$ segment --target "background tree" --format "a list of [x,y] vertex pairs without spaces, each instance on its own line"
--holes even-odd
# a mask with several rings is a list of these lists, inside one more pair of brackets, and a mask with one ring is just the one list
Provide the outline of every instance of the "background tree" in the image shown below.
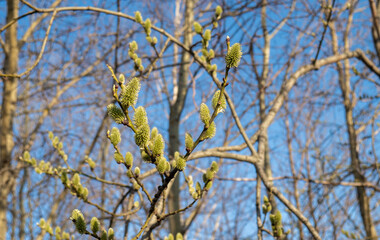
[[[1,10],[9,14],[2,24],[3,69],[2,74],[2,124],[0,141],[2,154],[10,156],[1,158],[3,176],[12,176],[11,188],[2,188],[2,196],[8,196],[8,202],[2,202],[2,225],[8,210],[10,219],[7,237],[23,239],[27,236],[45,236],[34,224],[43,216],[48,223],[73,233],[73,225],[68,219],[74,207],[99,217],[102,226],[117,229],[117,237],[129,238],[138,231],[148,212],[146,198],[134,191],[123,169],[113,161],[113,152],[105,133],[111,127],[107,121],[105,106],[111,102],[112,79],[104,63],[112,65],[116,73],[122,73],[128,78],[139,75],[143,93],[138,102],[147,109],[150,123],[154,123],[168,144],[169,157],[178,149],[184,154],[184,137],[186,132],[196,135],[202,127],[197,115],[201,103],[210,101],[224,75],[225,37],[229,34],[232,43],[241,42],[244,54],[239,69],[229,71],[229,85],[226,89],[228,108],[223,115],[216,118],[217,133],[214,139],[204,142],[192,155],[184,173],[198,180],[213,160],[217,160],[220,170],[209,193],[189,210],[171,219],[170,228],[165,222],[156,227],[151,221],[151,236],[162,237],[171,232],[183,232],[189,239],[200,238],[230,239],[243,237],[265,239],[278,234],[278,229],[272,229],[269,213],[263,215],[263,196],[267,196],[274,215],[278,209],[282,216],[281,224],[289,239],[327,238],[340,239],[346,236],[374,239],[379,231],[377,206],[379,173],[376,150],[378,146],[378,97],[379,77],[376,27],[378,1],[249,1],[231,2],[185,1],[151,2],[144,7],[131,1],[109,2],[95,8],[80,8],[65,2],[43,2],[9,1]],[[82,185],[88,188],[90,201],[99,207],[93,206],[69,194],[59,181],[47,175],[38,175],[17,158],[27,149],[33,156],[57,166],[65,163],[49,143],[47,131],[52,131],[63,143],[69,164],[80,176]],[[197,20],[202,27],[202,35],[215,24],[215,8],[220,3],[223,13],[209,43],[215,54],[213,61],[218,67],[217,75],[210,74],[202,56],[202,36],[190,31]],[[187,183],[180,174],[168,207],[169,211],[188,205],[191,198],[187,190]],[[133,163],[141,169],[141,176],[148,191],[153,191],[160,179],[138,157]],[[158,39],[155,49],[146,39],[146,29],[133,18],[135,10],[140,10],[144,20],[150,16],[152,24],[152,36]],[[118,147],[140,157],[139,151],[130,147],[134,145],[133,134],[120,128],[123,141]],[[129,43],[138,40],[137,54],[145,68],[142,72],[134,69],[135,62],[128,55]],[[141,210],[132,215],[116,216],[133,210],[135,201],[140,201]],[[10,57],[11,41],[14,50],[21,58]],[[97,164],[91,170],[88,155]],[[16,69],[9,70],[10,62],[16,63]],[[19,5],[20,14],[14,11]],[[17,15],[24,17],[13,21]]]

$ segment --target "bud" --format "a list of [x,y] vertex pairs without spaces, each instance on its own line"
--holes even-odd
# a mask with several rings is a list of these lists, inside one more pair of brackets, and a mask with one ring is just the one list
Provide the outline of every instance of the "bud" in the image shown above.
[[218,101],[220,97],[220,90],[216,91],[212,99],[212,106],[215,112],[218,103],[220,103],[220,104],[217,110],[217,113],[223,113],[225,111],[226,107],[226,100],[224,95],[221,97],[220,101]]
[[135,14],[135,18],[136,22],[142,24],[143,20],[142,19],[141,13],[138,11],[136,11]]
[[87,200],[88,196],[88,190],[85,186],[83,189],[83,192],[81,193],[81,197],[83,200]]
[[75,224],[77,230],[79,234],[84,234],[86,230],[86,225],[84,217],[82,213],[77,209],[74,209],[72,213],[71,219]]
[[107,112],[109,117],[115,121],[115,122],[119,124],[123,122],[124,122],[125,117],[123,111],[119,108],[117,107],[113,104],[109,104],[107,107]]
[[103,240],[107,240],[107,234],[106,230],[102,229],[104,230],[102,231],[100,239]]
[[73,185],[75,186],[79,186],[80,184],[80,175],[79,177],[78,173],[75,173],[72,178],[72,180],[71,180]]
[[221,7],[221,6],[218,5],[216,8],[215,13],[215,15],[217,19],[220,18],[221,15],[223,11]]
[[124,159],[122,155],[117,151],[114,152],[114,157],[115,161],[119,164],[124,162]]
[[158,133],[158,130],[155,126],[151,131],[151,140],[153,140],[157,137]]
[[134,172],[134,173],[136,176],[137,178],[140,174],[140,168],[139,167],[135,167]]
[[183,237],[181,233],[177,233],[176,236],[176,240],[183,240]]
[[95,235],[100,229],[100,224],[99,220],[95,217],[94,216],[91,220],[90,225],[91,230]]
[[144,27],[145,31],[147,36],[150,36],[151,32],[151,21],[149,18],[145,20]]
[[176,158],[176,167],[179,171],[183,171],[185,169],[186,165],[186,161],[183,157],[179,156],[177,160]]
[[166,162],[167,162],[165,158],[164,157],[160,157],[158,160],[158,162],[156,168],[159,173],[162,174],[164,173],[167,167]]
[[41,218],[38,224],[39,227],[43,229],[45,228],[46,223],[44,218]]
[[23,160],[27,162],[31,161],[30,160],[30,153],[27,151],[25,151],[23,155]]
[[50,140],[53,140],[54,136],[53,132],[49,131],[48,136]]
[[210,181],[206,184],[205,189],[206,191],[207,189],[207,191],[211,189],[213,183],[214,182]]
[[125,76],[122,74],[120,74],[119,77],[119,82],[122,84],[124,84],[125,80]]
[[108,240],[113,240],[114,238],[114,232],[113,228],[109,228],[108,233]]
[[136,128],[138,128],[143,125],[148,123],[148,120],[146,112],[144,107],[140,106],[135,110],[134,119],[134,124]]
[[230,49],[227,54],[225,58],[226,66],[228,68],[238,67],[239,64],[241,59],[242,55],[241,45],[239,43],[235,43]]
[[157,40],[158,41],[156,37],[153,37],[152,42],[150,42],[154,45],[157,44]]
[[218,165],[214,160],[211,165],[210,170],[214,172],[215,173],[217,173],[219,169],[219,166]]
[[194,145],[193,139],[190,133],[186,133],[185,136],[185,145],[186,149],[192,150],[193,148],[193,143]]
[[206,171],[206,172],[205,176],[207,180],[212,180],[214,177],[214,172],[209,169]]
[[214,50],[212,49],[210,49],[208,55],[208,57],[210,60],[214,58],[215,56]]
[[121,139],[120,133],[118,128],[114,127],[113,127],[111,131],[110,138],[110,142],[111,140],[112,145],[116,146],[117,145],[120,143]]
[[202,139],[210,139],[214,137],[216,133],[216,127],[215,122],[212,122],[209,127],[204,134],[204,138]]
[[138,50],[138,45],[136,41],[131,41],[133,42],[129,43],[129,50],[132,52],[136,52],[134,51]]
[[125,166],[126,164],[127,168],[131,168],[131,167],[133,164],[133,157],[131,153],[129,152],[127,152],[125,156]]
[[133,205],[135,207],[133,208],[138,208],[140,204],[139,205],[139,201],[135,201]]
[[164,153],[165,144],[163,138],[161,134],[158,134],[154,141],[154,143],[153,147],[152,152],[154,156],[161,155]]
[[194,22],[194,29],[197,34],[202,34],[203,30],[202,26],[197,22]]
[[210,114],[209,110],[206,104],[202,103],[200,107],[200,118],[202,122],[206,125],[208,125],[211,117]]
[[148,124],[143,124],[145,125],[140,126],[137,130],[135,134],[135,142],[138,146],[142,147],[146,144],[150,137],[150,129]]

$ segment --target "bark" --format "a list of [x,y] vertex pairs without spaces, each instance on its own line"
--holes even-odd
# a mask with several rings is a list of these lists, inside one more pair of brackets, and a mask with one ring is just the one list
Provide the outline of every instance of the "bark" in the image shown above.
[[[179,136],[179,129],[180,117],[183,110],[187,92],[187,85],[189,73],[190,59],[191,55],[183,49],[182,54],[177,86],[178,88],[177,94],[174,89],[174,93],[173,100],[170,107],[169,126],[169,155],[171,159],[175,152],[179,150],[180,143]],[[183,44],[188,47],[192,44],[192,26],[194,15],[193,16],[194,0],[185,0],[185,30],[183,38]],[[170,212],[180,209],[180,189],[179,178],[176,177],[170,190],[168,200],[168,209]],[[179,232],[183,233],[182,226],[179,213],[169,218],[170,232],[174,235]]]
[[[0,238],[5,240],[7,231],[7,221],[6,216],[8,204],[7,203],[7,197],[10,192],[13,180],[12,172],[10,171],[12,155],[12,151],[14,146],[13,133],[13,121],[16,108],[17,94],[18,78],[12,77],[3,77],[3,92],[1,113],[0,120],[1,129],[0,132],[0,184],[1,188],[0,195]],[[13,23],[6,31],[5,38],[5,57],[3,69],[3,72],[7,74],[16,74],[18,70],[18,65],[19,51],[17,41],[17,23]],[[7,14],[6,21],[7,23],[18,16],[19,4],[19,0],[7,0]]]
[[[348,137],[349,139],[349,147],[351,162],[351,170],[354,176],[355,182],[361,183],[365,183],[366,179],[361,169],[358,149],[357,136],[354,123],[353,112],[355,104],[351,93],[350,74],[349,70],[350,68],[349,60],[345,59],[343,65],[340,61],[336,63],[338,71],[338,78],[343,100],[345,112],[345,117]],[[369,199],[363,186],[356,187],[356,191],[361,217],[366,233],[367,239],[375,239],[377,235],[371,214]],[[349,49],[348,36],[349,30],[352,22],[353,8],[351,8],[344,37],[344,48],[347,53]],[[337,36],[334,24],[330,24],[334,54],[338,54],[338,36]]]
[[369,5],[370,5],[373,23],[372,28],[372,36],[375,49],[377,53],[378,61],[380,61],[380,1],[378,0],[377,1],[377,3],[375,3],[375,0],[369,0]]

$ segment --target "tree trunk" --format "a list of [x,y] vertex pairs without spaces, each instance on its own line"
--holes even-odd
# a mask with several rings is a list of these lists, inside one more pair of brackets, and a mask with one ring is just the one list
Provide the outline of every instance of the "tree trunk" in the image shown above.
[[[179,136],[179,129],[180,117],[183,110],[187,92],[187,85],[189,73],[190,59],[191,55],[187,52],[183,50],[177,85],[178,89],[177,94],[174,90],[173,100],[170,107],[169,126],[169,154],[170,158],[173,158],[175,152],[179,150],[180,143]],[[185,31],[183,37],[183,42],[185,46],[190,46],[192,42],[192,31],[194,0],[186,0],[185,5]],[[168,200],[168,209],[170,213],[180,208],[180,187],[179,178],[176,177],[170,190]],[[179,232],[183,233],[182,226],[179,213],[169,218],[170,232],[174,235]]]
[[[14,77],[3,77],[3,92],[1,113],[0,120],[0,184],[1,188],[0,195],[0,238],[5,240],[7,231],[7,221],[6,217],[8,205],[7,201],[7,197],[11,189],[13,178],[11,171],[10,171],[12,155],[12,150],[14,145],[13,134],[13,119],[15,114],[17,95],[18,78]],[[5,57],[3,71],[6,74],[17,74],[18,68],[18,59],[19,51],[17,41],[17,23],[13,23],[6,31],[5,36]],[[6,21],[7,23],[18,16],[19,0],[7,0],[7,14]]]

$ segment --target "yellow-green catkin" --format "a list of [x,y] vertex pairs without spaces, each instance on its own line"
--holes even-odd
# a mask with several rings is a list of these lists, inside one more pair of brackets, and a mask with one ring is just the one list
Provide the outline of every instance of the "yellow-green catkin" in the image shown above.
[[95,217],[94,216],[91,220],[90,225],[91,230],[95,235],[100,229],[100,224],[99,220]]
[[191,151],[193,148],[193,143],[194,145],[193,139],[190,133],[186,133],[185,136],[185,146],[187,151]]
[[135,142],[138,146],[143,147],[148,141],[150,137],[150,129],[148,124],[143,124],[145,125],[140,126],[137,130],[135,134]]
[[119,144],[121,141],[121,137],[119,129],[115,127],[113,127],[111,131],[110,138],[111,143],[115,146]]
[[219,102],[220,94],[221,90],[217,90],[219,91],[216,91],[212,99],[212,106],[215,112],[218,103],[220,104],[217,110],[217,113],[223,113],[225,111],[227,104],[226,105],[226,100],[224,94],[221,98]]
[[109,104],[107,107],[107,112],[109,117],[117,123],[120,124],[124,122],[125,117],[123,111],[118,107],[113,104]]
[[242,55],[241,45],[239,43],[235,43],[229,50],[225,58],[226,66],[228,68],[238,67],[239,64],[241,59]]
[[198,34],[202,34],[203,30],[202,26],[197,22],[194,22],[194,31]]
[[134,124],[136,128],[138,128],[143,125],[148,123],[148,120],[145,108],[141,106],[139,106],[136,110],[134,116]]
[[124,107],[128,108],[130,106],[135,106],[136,103],[138,98],[138,94],[140,90],[141,84],[140,86],[140,81],[139,79],[135,77],[136,78],[132,78],[130,82],[122,89],[121,96],[121,103],[122,103]]
[[206,104],[202,103],[200,107],[200,118],[202,122],[206,125],[208,125],[211,118],[210,114],[209,109]]
[[138,11],[136,11],[135,14],[135,18],[136,22],[142,24],[143,20],[140,12]]

